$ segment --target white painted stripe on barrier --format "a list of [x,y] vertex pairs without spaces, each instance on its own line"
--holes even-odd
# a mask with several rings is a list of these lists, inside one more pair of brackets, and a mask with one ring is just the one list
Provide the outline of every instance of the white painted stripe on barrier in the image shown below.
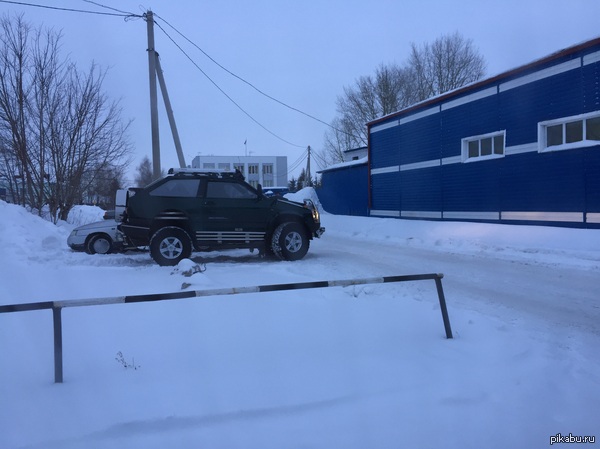
[[372,278],[358,279],[340,280],[328,281],[329,287],[345,287],[355,285],[369,284],[376,283],[384,283],[384,277],[374,277]]
[[126,297],[107,297],[103,298],[97,298],[74,300],[70,300],[54,301],[55,307],[63,308],[72,307],[77,307],[99,305],[106,305],[126,303],[125,302]]
[[206,290],[194,291],[196,297],[216,296],[225,295],[229,295],[251,293],[256,293],[260,291],[260,287],[256,286],[250,287],[243,287],[225,288]]

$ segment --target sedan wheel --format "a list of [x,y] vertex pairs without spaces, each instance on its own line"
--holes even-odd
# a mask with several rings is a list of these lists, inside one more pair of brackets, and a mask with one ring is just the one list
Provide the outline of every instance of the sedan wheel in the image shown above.
[[104,234],[96,234],[91,237],[87,245],[86,250],[88,254],[108,254],[111,252],[113,243],[111,238]]

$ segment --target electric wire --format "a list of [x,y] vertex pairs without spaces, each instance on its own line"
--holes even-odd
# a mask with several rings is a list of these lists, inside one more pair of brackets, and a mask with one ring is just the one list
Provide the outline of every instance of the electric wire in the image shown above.
[[99,15],[112,16],[124,17],[126,20],[133,17],[140,18],[143,16],[135,14],[129,13],[114,13],[86,10],[43,5],[32,3],[22,2],[11,0],[0,0],[0,3],[15,4],[15,5],[35,7],[39,8],[62,11],[82,13]]
[[292,146],[299,148],[304,148],[304,146],[295,144],[279,136],[262,124],[243,108],[229,95],[208,75],[170,35],[164,29],[160,24],[154,21],[155,24],[167,37],[184,55],[216,88],[244,114],[264,130],[279,140]]
[[311,154],[314,158],[315,163],[317,164],[318,168],[322,170],[327,167],[327,164],[323,157],[317,152],[315,151],[314,150]]
[[175,31],[179,35],[203,54],[211,61],[220,68],[229,74],[252,88],[262,95],[271,100],[283,106],[308,117],[327,126],[331,127],[332,125],[299,109],[289,105],[266,93],[248,81],[229,70],[213,58],[200,47],[162,17],[157,14],[154,14]]
[[260,94],[273,101],[289,109],[301,114],[326,126],[336,131],[347,135],[351,137],[356,138],[353,134],[337,128],[330,123],[328,123],[316,117],[290,105],[268,94],[250,82],[226,68],[207,53],[198,45],[192,41],[181,32],[162,17],[155,13],[154,15],[163,21],[185,40],[197,49],[216,65],[223,70],[235,78],[249,86]]
[[289,166],[287,171],[286,176],[288,176],[294,171],[302,165],[306,160],[308,156],[308,152],[303,152],[300,157],[299,159],[290,166]]
[[129,15],[133,16],[136,15],[130,12],[124,11],[98,3],[94,1],[90,0],[81,0],[83,1],[100,7],[103,8],[118,12],[120,13]]

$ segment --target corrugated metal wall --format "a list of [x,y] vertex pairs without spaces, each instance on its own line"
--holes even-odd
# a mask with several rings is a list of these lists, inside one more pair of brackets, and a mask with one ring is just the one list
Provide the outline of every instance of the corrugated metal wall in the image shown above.
[[[592,45],[546,59],[461,91],[369,124],[370,192],[370,215],[409,218],[454,219],[552,225],[600,227],[600,142],[588,147],[538,153],[538,126],[540,122],[571,117],[600,110],[600,39]],[[505,131],[504,157],[464,162],[462,154],[462,139]]]
[[324,210],[329,213],[341,215],[368,216],[368,173],[367,164],[353,165],[323,172],[321,178],[322,186],[316,191]]

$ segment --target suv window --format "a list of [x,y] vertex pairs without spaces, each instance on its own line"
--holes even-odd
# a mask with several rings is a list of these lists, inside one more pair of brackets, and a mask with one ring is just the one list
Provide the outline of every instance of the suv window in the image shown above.
[[151,191],[149,195],[153,196],[174,197],[196,197],[201,179],[171,179],[160,185]]
[[207,187],[206,198],[222,198],[245,199],[257,199],[257,194],[242,184],[231,182],[217,182],[209,181]]

